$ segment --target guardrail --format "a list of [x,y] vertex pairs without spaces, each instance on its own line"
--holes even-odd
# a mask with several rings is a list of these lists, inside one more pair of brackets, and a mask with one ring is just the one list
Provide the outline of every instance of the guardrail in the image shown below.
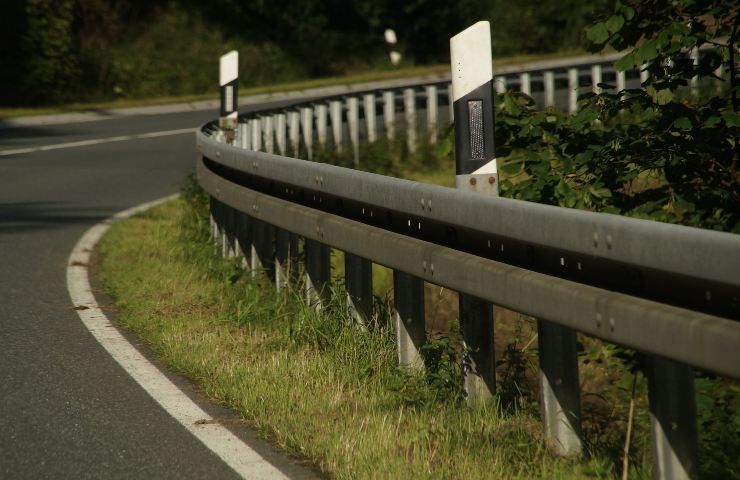
[[[225,134],[214,121],[197,131],[198,181],[211,196],[212,231],[226,256],[240,256],[247,269],[273,271],[277,288],[284,288],[302,259],[308,300],[319,304],[326,297],[331,279],[330,247],[345,252],[345,288],[359,323],[368,317],[372,295],[371,262],[394,269],[394,300],[400,365],[423,369],[419,351],[425,340],[423,282],[428,281],[467,295],[481,309],[489,302],[538,318],[543,418],[546,436],[560,454],[573,454],[581,451],[580,408],[575,331],[639,350],[649,356],[649,384],[656,478],[678,478],[694,472],[696,459],[696,430],[692,367],[740,379],[740,236],[605,214],[574,210],[482,195],[293,158],[289,154],[312,159],[317,148],[351,149],[356,165],[360,163],[360,144],[403,135],[409,149],[415,149],[421,131],[433,143],[440,127],[453,121],[450,84],[444,81],[369,90],[243,114],[231,135]],[[622,76],[609,68],[618,55],[585,57],[500,71],[493,84],[533,91],[541,86],[543,105],[572,109],[575,86],[590,77],[596,84],[612,76],[620,87],[640,80],[639,71]],[[491,393],[495,390],[492,338],[467,339],[466,373],[478,375]],[[467,391],[473,401],[481,392]],[[566,91],[557,89],[567,79]]]

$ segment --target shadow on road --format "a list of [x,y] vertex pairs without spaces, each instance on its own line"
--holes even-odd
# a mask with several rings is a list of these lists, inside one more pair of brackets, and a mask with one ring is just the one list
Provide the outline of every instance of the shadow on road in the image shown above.
[[66,202],[15,202],[0,205],[0,235],[14,234],[45,229],[50,229],[73,225],[91,225],[104,220],[124,207],[120,206],[83,206]]

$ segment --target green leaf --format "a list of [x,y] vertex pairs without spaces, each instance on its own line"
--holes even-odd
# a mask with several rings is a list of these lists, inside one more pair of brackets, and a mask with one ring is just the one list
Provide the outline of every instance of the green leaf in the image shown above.
[[687,131],[692,129],[692,124],[690,120],[686,117],[685,116],[677,119],[673,122],[674,127],[675,127],[681,130]]
[[721,121],[721,117],[714,115],[706,119],[703,123],[703,127],[706,128],[713,128],[718,125]]
[[736,127],[740,126],[740,114],[735,113],[730,111],[722,113],[722,116],[725,122],[728,127]]
[[604,187],[600,188],[589,187],[589,191],[594,197],[601,198],[609,198],[612,196],[611,191],[607,188]]
[[607,28],[605,23],[600,22],[586,28],[586,34],[588,39],[592,42],[596,44],[601,44],[605,42],[609,37],[609,32]]
[[649,86],[646,90],[653,100],[653,101],[659,105],[665,105],[671,102],[673,98],[673,94],[670,89],[656,90],[654,86]]
[[614,33],[620,30],[626,21],[622,15],[615,15],[611,17],[606,21],[606,27],[610,33]]
[[507,163],[502,165],[501,168],[502,172],[508,175],[514,175],[518,174],[521,170],[522,168],[522,164],[518,162],[513,162],[515,163]]
[[642,44],[635,52],[635,60],[641,64],[649,61],[655,59],[658,55],[657,44],[657,40],[651,39]]
[[616,62],[614,66],[616,70],[621,71],[625,71],[629,70],[636,65],[635,56],[634,51],[625,55],[620,59]]
[[505,110],[508,114],[516,116],[520,114],[521,110],[509,93],[504,96],[504,104]]

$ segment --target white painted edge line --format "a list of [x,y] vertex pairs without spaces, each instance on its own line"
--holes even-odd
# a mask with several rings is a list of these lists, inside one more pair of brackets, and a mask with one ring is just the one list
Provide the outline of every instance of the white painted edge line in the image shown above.
[[67,286],[73,305],[78,308],[77,312],[83,324],[113,358],[141,387],[175,419],[238,474],[244,478],[253,479],[287,479],[285,475],[222,425],[197,423],[213,419],[198,406],[137,350],[111,323],[97,303],[89,282],[88,267],[93,249],[114,222],[131,216],[177,196],[173,195],[123,211],[89,229],[79,240],[70,254],[67,269]]
[[187,128],[183,129],[171,130],[129,135],[118,136],[85,140],[80,141],[63,143],[16,149],[4,150],[0,150],[0,157],[4,156],[24,154],[45,151],[61,149],[87,146],[117,142],[140,139],[153,138],[191,133],[195,132],[197,128]]

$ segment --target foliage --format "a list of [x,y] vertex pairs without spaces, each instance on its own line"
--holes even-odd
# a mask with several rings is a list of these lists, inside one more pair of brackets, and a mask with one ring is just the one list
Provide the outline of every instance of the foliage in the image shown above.
[[[499,101],[496,138],[500,156],[504,157],[503,172],[513,176],[501,186],[506,196],[568,207],[623,214],[700,227],[740,232],[740,173],[737,167],[738,139],[740,135],[740,118],[734,105],[737,86],[733,83],[718,94],[695,98],[684,94],[678,88],[687,86],[692,77],[711,77],[721,61],[728,62],[738,26],[737,11],[718,1],[708,5],[685,2],[616,3],[615,14],[586,30],[597,48],[606,45],[621,49],[632,42],[641,41],[616,64],[623,70],[647,62],[650,76],[642,88],[616,92],[613,86],[602,84],[603,93],[584,95],[580,100],[578,114],[568,116],[552,111],[537,111],[532,100],[523,94],[509,92]],[[716,49],[702,52],[702,61],[696,66],[687,56],[691,49],[711,44]],[[729,33],[728,43],[713,40]],[[725,63],[734,79],[734,66]]]

